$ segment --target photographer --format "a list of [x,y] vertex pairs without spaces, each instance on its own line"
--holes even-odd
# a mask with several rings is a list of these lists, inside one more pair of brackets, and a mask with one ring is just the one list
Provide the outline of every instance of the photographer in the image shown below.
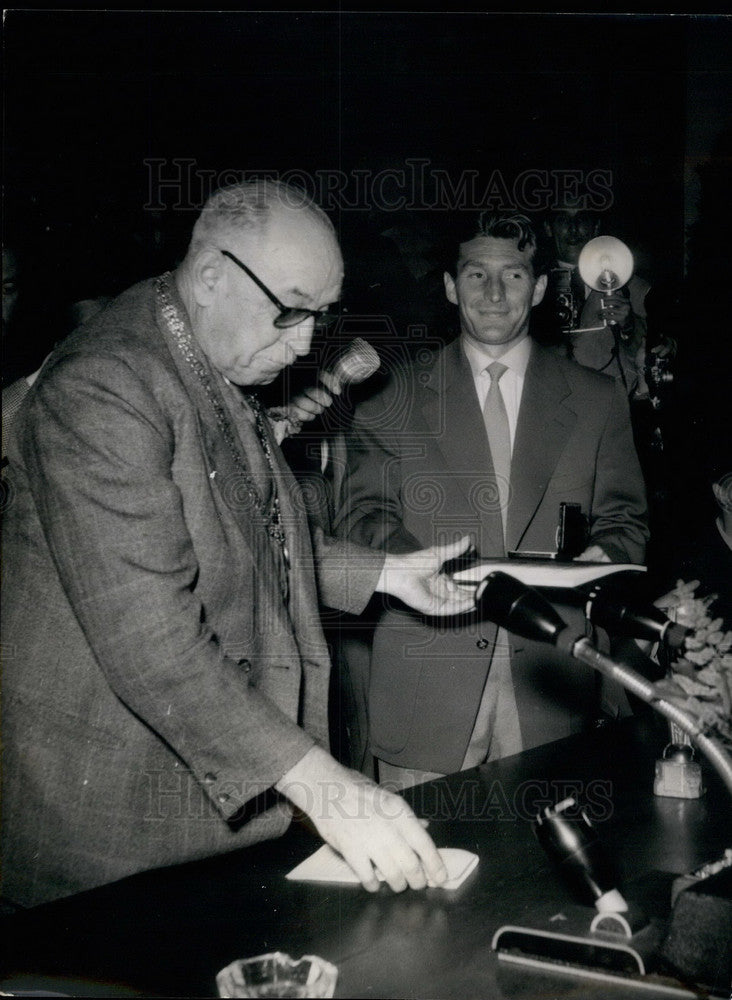
[[629,397],[638,398],[648,394],[644,373],[647,320],[644,301],[651,285],[637,274],[632,275],[627,284],[607,295],[588,286],[579,274],[578,264],[581,251],[588,242],[601,234],[602,217],[599,213],[582,207],[580,202],[565,199],[560,206],[549,213],[544,221],[544,232],[549,241],[554,260],[549,272],[549,281],[544,307],[538,319],[537,328],[541,340],[562,348],[581,365],[611,375],[622,382]]

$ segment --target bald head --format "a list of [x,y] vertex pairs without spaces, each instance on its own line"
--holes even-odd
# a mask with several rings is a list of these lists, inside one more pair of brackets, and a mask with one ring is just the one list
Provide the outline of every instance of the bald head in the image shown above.
[[238,245],[242,240],[249,242],[261,238],[274,216],[294,216],[303,225],[309,224],[325,230],[335,238],[333,227],[325,212],[308,198],[302,190],[275,180],[262,179],[217,190],[208,200],[194,226],[189,251],[194,253],[206,246],[217,246],[228,243]]

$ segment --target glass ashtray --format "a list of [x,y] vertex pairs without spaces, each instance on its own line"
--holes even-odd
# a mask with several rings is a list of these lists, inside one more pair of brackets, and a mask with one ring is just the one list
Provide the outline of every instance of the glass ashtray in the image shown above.
[[216,981],[219,998],[292,997],[307,998],[333,998],[338,972],[337,967],[317,956],[307,955],[297,961],[281,951],[232,962],[217,974]]

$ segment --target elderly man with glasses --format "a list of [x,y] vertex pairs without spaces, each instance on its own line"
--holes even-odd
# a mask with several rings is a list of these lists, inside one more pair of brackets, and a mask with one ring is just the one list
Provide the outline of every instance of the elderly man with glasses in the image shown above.
[[284,832],[296,807],[349,862],[367,890],[377,889],[377,868],[394,890],[442,883],[446,874],[431,838],[403,801],[335,762],[327,750],[328,653],[321,629],[318,602],[358,614],[376,589],[388,592],[426,613],[453,614],[473,603],[439,572],[443,561],[463,552],[469,540],[396,558],[319,536],[311,543],[301,498],[255,392],[310,348],[313,327],[329,320],[329,307],[339,298],[343,267],[336,236],[326,215],[291,188],[270,181],[236,186],[212,195],[195,225],[187,255],[175,272],[137,284],[58,348],[44,367],[15,424],[8,471],[10,499],[5,513],[3,895],[19,905],[33,905],[151,868],[231,850]]

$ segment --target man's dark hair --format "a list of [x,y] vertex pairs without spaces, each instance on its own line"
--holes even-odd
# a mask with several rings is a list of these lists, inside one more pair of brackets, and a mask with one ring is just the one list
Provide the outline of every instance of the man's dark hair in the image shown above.
[[510,214],[487,211],[482,211],[478,217],[475,237],[483,236],[496,238],[517,240],[519,252],[523,250],[527,245],[537,247],[537,236],[528,217],[521,214]]
[[[531,260],[535,277],[545,273],[550,266],[551,254],[544,240],[540,226],[535,226],[527,216],[519,213],[511,213],[485,210],[472,218],[468,224],[460,227],[461,231],[457,241],[458,245],[480,237],[515,240],[520,252],[528,246],[534,249]],[[455,249],[453,243],[452,257],[454,262]]]

